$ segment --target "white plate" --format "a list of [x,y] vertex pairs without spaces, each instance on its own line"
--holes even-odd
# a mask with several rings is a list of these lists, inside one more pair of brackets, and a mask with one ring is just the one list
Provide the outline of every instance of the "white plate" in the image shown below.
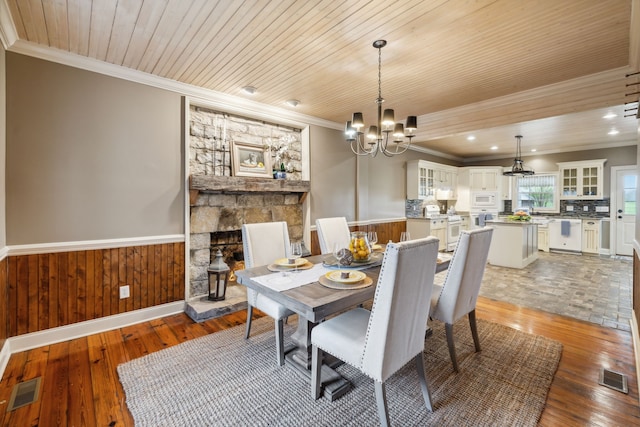
[[290,263],[288,258],[282,258],[275,261],[274,260],[274,264],[275,264],[282,267],[294,267],[299,266],[297,267],[304,265],[307,261],[307,260],[303,258],[299,258],[295,259],[295,263]]
[[[365,278],[366,278],[366,274],[362,273],[361,271],[353,270],[334,270],[336,271],[327,272],[325,275],[326,278],[332,281],[340,283],[354,283],[359,282]],[[345,273],[349,273],[349,278],[342,278],[341,276],[343,272]]]

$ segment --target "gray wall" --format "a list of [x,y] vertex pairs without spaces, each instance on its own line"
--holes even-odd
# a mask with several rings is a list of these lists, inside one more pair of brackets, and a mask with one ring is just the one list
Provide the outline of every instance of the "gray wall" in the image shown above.
[[320,218],[339,216],[345,216],[348,222],[356,220],[356,177],[357,177],[355,156],[345,142],[341,131],[315,126],[310,126],[310,172],[311,192],[310,197],[311,225],[315,225],[315,219]]
[[184,233],[183,151],[180,96],[173,93],[13,53],[6,53],[7,111],[6,155],[9,160],[6,169],[6,244],[13,245],[152,236]]

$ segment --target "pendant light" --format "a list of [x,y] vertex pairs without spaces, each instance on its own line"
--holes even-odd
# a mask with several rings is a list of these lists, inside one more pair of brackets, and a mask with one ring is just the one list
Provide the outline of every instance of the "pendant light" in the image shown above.
[[521,143],[522,135],[516,135],[515,137],[517,141],[517,147],[516,154],[511,170],[503,172],[503,175],[508,176],[525,176],[534,175],[535,172],[531,169],[526,169],[524,166],[523,161],[521,157]]

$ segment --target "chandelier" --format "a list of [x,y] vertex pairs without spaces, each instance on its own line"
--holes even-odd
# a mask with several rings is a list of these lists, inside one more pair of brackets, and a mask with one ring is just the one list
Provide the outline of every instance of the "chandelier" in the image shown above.
[[[387,44],[386,40],[376,40],[373,44],[374,48],[378,49],[378,96],[376,100],[377,108],[377,121],[375,125],[371,125],[365,135],[364,131],[365,125],[362,112],[353,112],[352,121],[347,121],[345,127],[346,141],[350,143],[351,150],[358,155],[370,155],[374,157],[380,152],[389,157],[403,153],[408,149],[417,127],[417,116],[408,116],[404,125],[400,122],[396,123],[393,109],[386,109],[382,113],[382,106],[383,100],[381,90],[381,49]],[[392,134],[392,143],[389,142],[390,134]],[[408,137],[408,143],[404,139]]]
[[530,169],[526,169],[524,166],[523,161],[521,157],[521,141],[522,135],[516,135],[515,137],[517,140],[517,145],[516,156],[513,164],[511,170],[503,172],[503,175],[508,176],[524,176],[533,175],[534,171]]

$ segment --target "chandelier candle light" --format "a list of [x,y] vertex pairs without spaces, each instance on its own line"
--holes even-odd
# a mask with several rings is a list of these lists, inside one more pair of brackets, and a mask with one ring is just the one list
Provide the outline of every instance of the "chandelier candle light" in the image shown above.
[[[353,113],[352,120],[346,122],[345,131],[346,139],[355,155],[371,155],[375,157],[379,152],[389,157],[403,153],[408,149],[417,127],[417,116],[408,116],[404,125],[400,122],[396,123],[393,109],[385,109],[383,114],[382,107],[383,100],[381,90],[381,49],[387,44],[386,40],[376,40],[373,44],[374,48],[378,49],[378,96],[376,100],[377,106],[377,123],[369,127],[366,137],[368,141],[365,141],[363,113],[359,112]],[[389,146],[389,133],[393,133],[393,144]],[[404,142],[407,137],[409,142]]]
[[515,137],[517,140],[517,145],[516,156],[511,170],[503,172],[503,175],[508,176],[525,176],[534,175],[534,171],[531,169],[526,169],[524,166],[523,161],[521,157],[521,141],[522,135],[516,135]]

